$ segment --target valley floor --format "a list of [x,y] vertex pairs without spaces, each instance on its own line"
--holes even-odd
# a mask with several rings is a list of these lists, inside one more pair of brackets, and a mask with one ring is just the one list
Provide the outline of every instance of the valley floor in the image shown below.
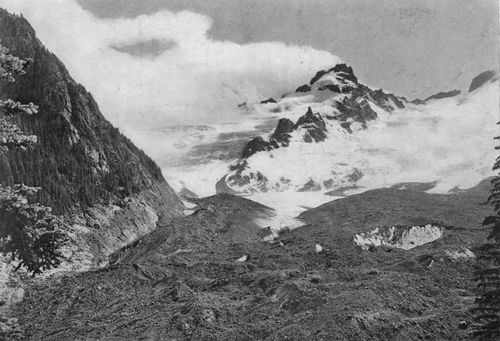
[[[28,289],[23,301],[14,309],[28,340],[399,340],[466,340],[470,338],[470,308],[474,299],[473,258],[461,256],[466,249],[472,251],[485,240],[487,232],[481,225],[483,218],[491,212],[485,203],[489,182],[485,181],[473,189],[451,195],[439,195],[407,190],[379,189],[337,200],[305,212],[300,217],[306,226],[290,231],[284,231],[270,243],[262,241],[267,233],[254,222],[272,213],[267,207],[239,197],[223,194],[196,200],[197,207],[192,215],[174,220],[112,256],[112,264],[103,269],[53,279]],[[378,227],[426,225],[437,224],[443,227],[443,236],[436,241],[408,250],[385,247],[374,247],[364,250],[352,242],[355,234],[371,231]]]

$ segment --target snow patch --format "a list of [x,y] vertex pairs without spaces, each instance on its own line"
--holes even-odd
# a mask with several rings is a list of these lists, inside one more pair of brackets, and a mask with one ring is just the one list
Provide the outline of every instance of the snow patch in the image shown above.
[[193,203],[186,200],[181,200],[181,201],[185,208],[183,211],[183,214],[186,216],[193,214],[195,212],[194,208],[198,206],[197,205]]
[[275,210],[271,215],[262,216],[255,219],[255,223],[262,228],[270,228],[272,235],[271,239],[275,237],[280,230],[288,229],[292,230],[304,226],[304,222],[297,218],[305,210],[319,206],[334,199],[333,197],[318,194],[314,192],[298,192],[290,190],[279,192],[263,192],[254,193],[244,197],[258,202]]
[[442,227],[430,224],[422,226],[400,227],[393,226],[389,228],[378,228],[366,233],[356,234],[353,239],[355,244],[366,250],[373,246],[375,247],[384,246],[408,250],[434,241],[442,237],[444,229]]

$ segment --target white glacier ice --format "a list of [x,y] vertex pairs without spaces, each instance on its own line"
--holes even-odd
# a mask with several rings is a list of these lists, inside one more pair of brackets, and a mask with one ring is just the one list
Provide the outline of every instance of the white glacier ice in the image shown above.
[[428,224],[423,226],[399,227],[393,226],[387,229],[377,228],[369,232],[365,233],[356,234],[353,239],[354,243],[367,251],[371,247],[385,246],[407,250],[432,242],[442,237],[443,233],[443,228],[435,225]]

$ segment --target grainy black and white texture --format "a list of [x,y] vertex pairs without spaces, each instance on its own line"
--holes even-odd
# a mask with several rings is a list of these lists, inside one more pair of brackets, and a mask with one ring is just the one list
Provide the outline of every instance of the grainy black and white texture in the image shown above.
[[245,0],[190,1],[0,0],[0,252],[0,340],[472,340],[494,340],[500,327],[497,293],[499,268],[498,209],[498,154],[493,137],[499,135],[498,2],[491,0],[399,1]]

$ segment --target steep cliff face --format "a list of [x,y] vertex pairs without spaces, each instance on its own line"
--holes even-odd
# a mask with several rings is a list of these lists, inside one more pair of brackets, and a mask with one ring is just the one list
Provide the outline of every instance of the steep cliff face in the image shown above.
[[34,60],[26,75],[17,78],[15,83],[1,84],[0,99],[8,98],[25,103],[33,102],[39,106],[39,113],[30,117],[19,115],[17,124],[27,133],[38,135],[38,142],[32,151],[0,150],[0,182],[3,186],[18,183],[41,187],[37,200],[53,209],[54,213],[63,215],[71,227],[70,233],[74,242],[67,248],[69,258],[76,262],[74,266],[80,269],[83,264],[90,265],[103,262],[111,252],[155,229],[158,224],[182,213],[182,204],[163,177],[158,166],[105,119],[91,95],[83,87],[72,79],[62,62],[45,48],[37,38],[33,29],[24,18],[12,15],[0,8],[0,41],[11,53],[24,59],[29,58]]

